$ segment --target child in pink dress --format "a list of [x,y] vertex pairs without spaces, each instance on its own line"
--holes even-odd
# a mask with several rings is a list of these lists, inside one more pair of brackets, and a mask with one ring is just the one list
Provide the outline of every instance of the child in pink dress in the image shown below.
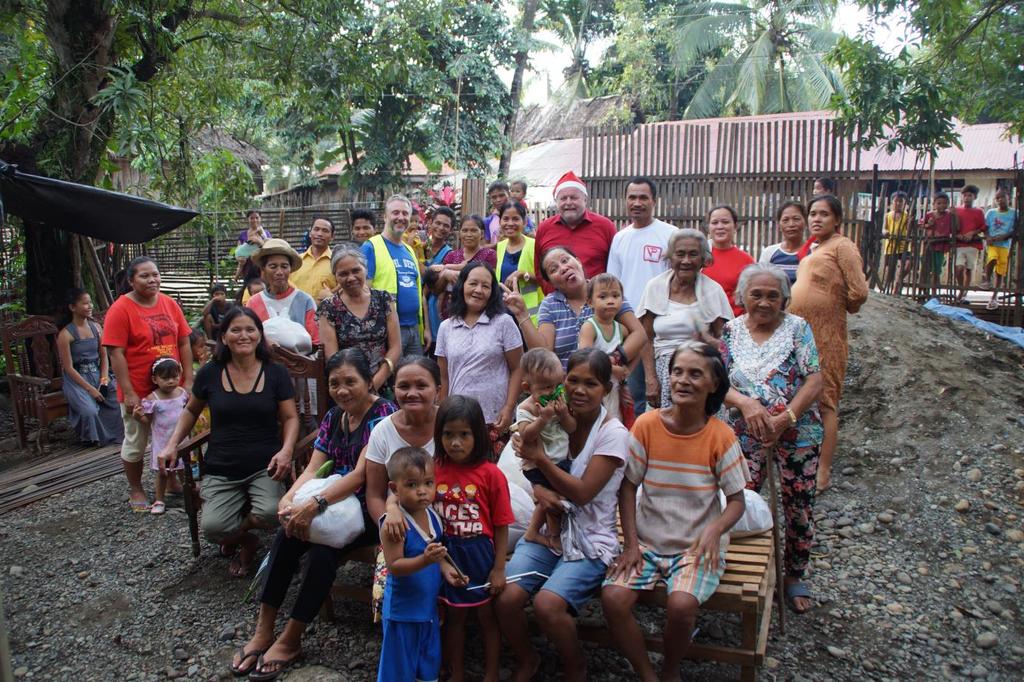
[[[151,508],[151,514],[163,514],[167,510],[164,500],[167,489],[168,477],[175,475],[170,471],[161,472],[157,456],[163,450],[173,433],[188,400],[188,393],[179,385],[182,372],[181,366],[175,359],[166,356],[157,359],[151,368],[152,379],[157,388],[141,401],[141,405],[135,409],[134,417],[140,421],[150,424],[151,436],[151,469],[156,473],[155,500]],[[183,468],[183,462],[179,458],[177,469]]]

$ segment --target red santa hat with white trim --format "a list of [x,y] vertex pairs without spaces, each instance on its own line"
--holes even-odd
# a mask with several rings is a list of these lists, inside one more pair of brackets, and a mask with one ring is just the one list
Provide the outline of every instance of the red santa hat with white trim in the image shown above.
[[586,186],[583,182],[574,172],[570,170],[565,173],[557,182],[554,188],[553,196],[557,199],[560,192],[565,189],[573,188],[579,190],[585,196],[589,196]]

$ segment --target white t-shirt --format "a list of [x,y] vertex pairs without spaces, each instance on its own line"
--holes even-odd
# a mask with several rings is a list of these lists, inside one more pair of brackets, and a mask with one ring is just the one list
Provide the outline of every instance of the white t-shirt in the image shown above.
[[619,278],[623,284],[625,300],[632,302],[639,301],[647,281],[668,269],[669,265],[665,260],[669,239],[677,230],[675,226],[656,219],[646,227],[638,228],[631,224],[616,234],[611,245],[608,259],[607,272]]
[[[618,493],[628,456],[630,438],[629,433],[618,419],[613,418],[593,427],[585,445],[572,463],[570,474],[581,479],[593,456],[598,455],[611,457],[619,461],[617,468],[603,488],[589,502],[578,510],[577,517],[582,531],[598,554],[597,558],[608,565],[620,551],[616,526]],[[608,412],[603,407],[598,420],[604,420]]]
[[668,300],[668,314],[655,316],[653,323],[653,329],[655,336],[653,344],[655,357],[670,355],[678,346],[681,341],[694,338],[697,333],[707,330],[709,326],[708,322],[702,319],[698,302],[686,304]]
[[[706,329],[717,319],[730,320],[734,316],[722,286],[702,273],[697,275],[694,288],[697,301],[693,304],[682,304],[669,299],[672,272],[667,271],[648,282],[636,310],[637,317],[641,317],[649,312],[656,316],[653,324],[655,333],[654,348],[656,356],[672,350],[682,341],[691,338],[696,325],[694,318],[698,321],[702,329]],[[666,320],[661,317],[671,318]]]
[[[394,415],[388,415],[373,428],[367,445],[366,460],[386,466],[392,454],[402,448],[411,446],[399,434],[392,420]],[[434,440],[430,441],[422,447],[432,456],[434,455]]]

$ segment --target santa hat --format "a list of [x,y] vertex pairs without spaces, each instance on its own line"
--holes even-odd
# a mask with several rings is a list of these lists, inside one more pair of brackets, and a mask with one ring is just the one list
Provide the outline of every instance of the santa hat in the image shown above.
[[553,196],[557,199],[559,192],[565,189],[575,188],[584,194],[584,196],[588,196],[588,192],[586,186],[572,170],[565,173],[557,182],[554,188]]

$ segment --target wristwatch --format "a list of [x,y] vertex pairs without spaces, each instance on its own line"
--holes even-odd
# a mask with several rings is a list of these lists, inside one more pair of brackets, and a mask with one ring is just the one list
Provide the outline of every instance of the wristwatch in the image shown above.
[[312,499],[317,503],[318,507],[318,514],[321,514],[325,512],[329,506],[329,502],[321,495],[314,495]]

